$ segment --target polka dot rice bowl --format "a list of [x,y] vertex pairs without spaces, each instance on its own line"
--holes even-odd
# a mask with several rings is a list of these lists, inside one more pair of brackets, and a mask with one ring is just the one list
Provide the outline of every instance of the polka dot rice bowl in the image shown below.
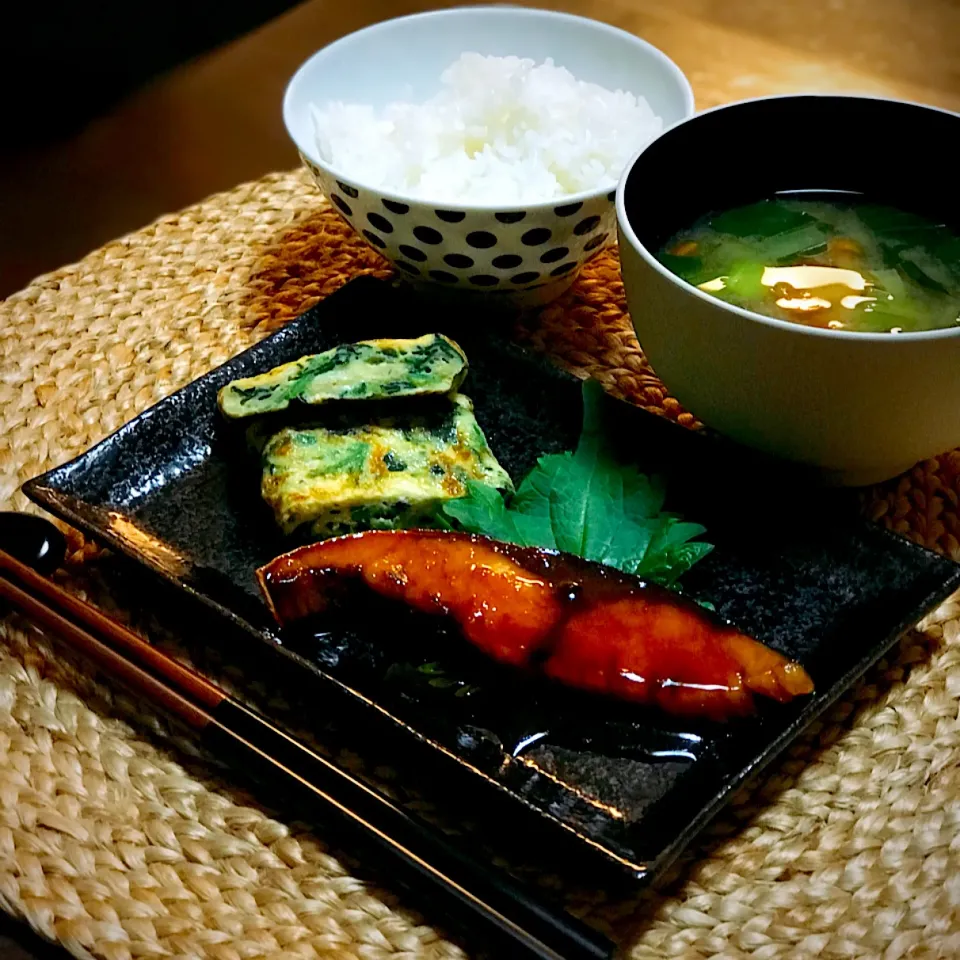
[[390,192],[355,181],[348,170],[335,170],[319,155],[310,107],[333,99],[382,107],[402,94],[422,102],[437,91],[442,71],[468,49],[486,55],[527,57],[539,63],[551,57],[582,80],[644,96],[665,127],[693,113],[693,97],[687,80],[675,65],[659,51],[630,34],[591,20],[542,10],[497,6],[444,10],[386,21],[342,38],[311,57],[294,76],[287,89],[283,108],[287,129],[321,190],[349,223],[413,284],[517,307],[536,306],[554,299],[570,286],[584,262],[616,238],[615,181],[591,191],[541,202],[502,206],[438,203]]

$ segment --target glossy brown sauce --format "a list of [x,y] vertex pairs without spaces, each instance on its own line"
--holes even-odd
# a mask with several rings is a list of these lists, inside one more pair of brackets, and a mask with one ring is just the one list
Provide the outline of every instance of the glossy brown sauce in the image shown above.
[[470,642],[500,663],[538,672],[573,687],[634,702],[654,705],[676,714],[722,718],[751,713],[756,692],[783,702],[813,689],[811,680],[799,665],[739,632],[684,597],[603,566],[555,552],[506,544],[478,536],[430,531],[373,531],[325,541],[299,549],[274,560],[257,574],[281,625],[327,610],[344,601],[344,587],[361,583],[376,593],[427,613],[452,617]]

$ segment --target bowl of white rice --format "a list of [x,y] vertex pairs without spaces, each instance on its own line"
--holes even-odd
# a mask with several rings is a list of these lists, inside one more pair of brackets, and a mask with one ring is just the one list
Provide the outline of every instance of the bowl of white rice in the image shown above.
[[521,307],[548,303],[571,285],[583,263],[616,239],[614,197],[618,180],[630,157],[667,127],[694,114],[693,93],[683,73],[663,53],[636,36],[597,21],[551,11],[507,6],[452,8],[385,21],[339,39],[308,59],[289,82],[284,101],[285,124],[302,158],[328,200],[362,237],[415,285]]

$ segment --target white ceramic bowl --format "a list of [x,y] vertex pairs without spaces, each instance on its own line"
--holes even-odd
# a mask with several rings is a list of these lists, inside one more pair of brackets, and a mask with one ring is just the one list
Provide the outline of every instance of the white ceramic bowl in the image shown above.
[[815,328],[773,319],[728,304],[682,281],[659,263],[654,254],[670,236],[708,212],[771,196],[780,190],[837,189],[862,191],[867,198],[960,225],[960,199],[950,144],[960,133],[960,115],[920,105],[868,97],[809,95],[763,98],[722,106],[681,122],[647,145],[631,162],[620,182],[617,199],[621,262],[628,305],[639,340],[653,367],[677,399],[708,425],[742,443],[816,468],[828,482],[854,486],[881,481],[907,470],[918,461],[960,445],[960,328],[898,334],[873,334]]
[[541,62],[549,57],[580,79],[644,96],[666,126],[693,113],[693,93],[684,75],[664,54],[636,36],[599,22],[552,11],[506,6],[453,8],[385,21],[347,36],[320,50],[302,65],[288,85],[284,101],[284,119],[290,135],[323,192],[365,239],[416,284],[442,287],[519,306],[548,302],[569,287],[583,263],[615,237],[614,180],[595,190],[543,203],[497,207],[462,204],[434,204],[376,188],[352,178],[351,171],[332,168],[319,154],[309,106],[337,100],[380,107],[399,99],[425,100],[440,90],[440,73],[466,51],[498,56],[515,55]]

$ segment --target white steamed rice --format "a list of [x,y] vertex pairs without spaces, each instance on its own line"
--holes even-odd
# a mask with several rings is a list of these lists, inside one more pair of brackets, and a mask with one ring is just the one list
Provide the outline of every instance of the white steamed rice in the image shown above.
[[325,161],[358,182],[388,191],[436,201],[503,205],[546,201],[614,184],[631,155],[661,130],[663,125],[643,97],[581,81],[549,59],[537,66],[533,60],[465,53],[441,75],[442,91],[424,103],[393,102],[380,111],[370,106],[330,102],[322,108],[312,107],[318,147]]

